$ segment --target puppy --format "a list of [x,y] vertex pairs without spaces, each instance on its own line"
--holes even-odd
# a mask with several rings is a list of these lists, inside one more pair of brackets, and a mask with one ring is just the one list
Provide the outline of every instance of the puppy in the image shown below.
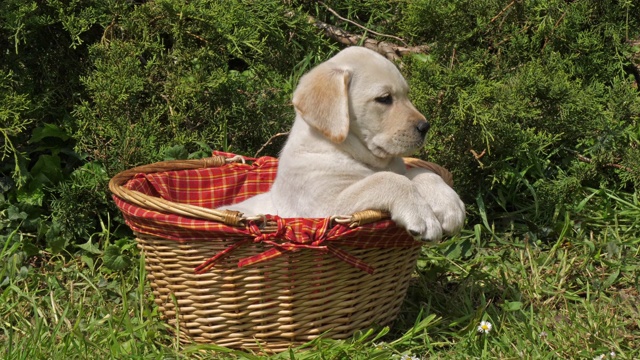
[[313,69],[302,77],[293,96],[296,117],[288,139],[280,155],[277,176],[269,192],[223,208],[240,211],[246,215],[273,214],[283,217],[303,217],[318,218],[370,209],[389,211],[393,220],[416,237],[426,240],[439,240],[442,236],[457,233],[465,221],[465,207],[456,192],[445,183],[440,176],[428,170],[416,168],[407,171],[402,159],[422,146],[430,124],[408,99],[409,85],[393,63],[374,51],[361,47],[349,47]]

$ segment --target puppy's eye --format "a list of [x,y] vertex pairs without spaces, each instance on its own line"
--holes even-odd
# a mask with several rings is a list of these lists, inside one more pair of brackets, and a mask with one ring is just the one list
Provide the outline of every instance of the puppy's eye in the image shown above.
[[383,96],[377,97],[376,96],[375,101],[382,104],[389,105],[393,103],[393,99],[391,95],[385,95]]

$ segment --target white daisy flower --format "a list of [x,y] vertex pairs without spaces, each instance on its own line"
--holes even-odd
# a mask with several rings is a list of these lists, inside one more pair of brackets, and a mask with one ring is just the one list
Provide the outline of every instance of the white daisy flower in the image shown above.
[[416,356],[412,356],[405,354],[400,357],[400,360],[421,360]]
[[478,332],[481,333],[487,334],[488,333],[492,330],[492,325],[490,322],[486,321],[481,321],[480,324],[477,329]]

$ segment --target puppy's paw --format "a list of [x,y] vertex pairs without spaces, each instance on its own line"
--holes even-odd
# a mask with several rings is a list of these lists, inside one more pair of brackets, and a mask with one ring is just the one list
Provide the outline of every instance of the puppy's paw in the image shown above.
[[458,233],[462,229],[466,217],[465,206],[455,191],[450,187],[436,174],[429,172],[420,172],[412,177],[412,184],[419,194],[422,203],[428,205],[432,210],[439,222],[445,235],[450,235]]
[[441,239],[443,234],[442,226],[431,209],[423,204],[418,205],[414,199],[399,199],[391,210],[391,217],[393,221],[400,226],[405,228],[414,238],[424,241],[437,241]]

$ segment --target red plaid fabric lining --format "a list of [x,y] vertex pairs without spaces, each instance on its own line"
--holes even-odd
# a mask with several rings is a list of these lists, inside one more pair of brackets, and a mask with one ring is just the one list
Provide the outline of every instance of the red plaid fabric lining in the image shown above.
[[[371,273],[375,270],[341,249],[338,245],[367,248],[417,247],[421,245],[389,219],[354,228],[334,223],[329,219],[303,218],[281,218],[271,214],[266,219],[278,223],[278,230],[273,233],[261,233],[260,228],[254,221],[243,228],[234,227],[212,221],[202,220],[174,214],[143,209],[114,196],[116,204],[122,212],[128,226],[134,231],[177,241],[213,241],[217,238],[238,239],[236,243],[196,268],[196,272],[204,272],[237,247],[250,242],[261,242],[270,246],[265,252],[240,261],[238,266],[245,266],[272,259],[288,251],[312,250],[331,254],[364,271]],[[221,167],[163,172],[148,174],[138,174],[124,185],[129,189],[177,203],[184,203],[212,209],[238,202],[260,193],[268,191],[276,175],[277,159],[269,157],[261,157],[250,164],[232,163]],[[217,151],[214,155],[235,156]]]

